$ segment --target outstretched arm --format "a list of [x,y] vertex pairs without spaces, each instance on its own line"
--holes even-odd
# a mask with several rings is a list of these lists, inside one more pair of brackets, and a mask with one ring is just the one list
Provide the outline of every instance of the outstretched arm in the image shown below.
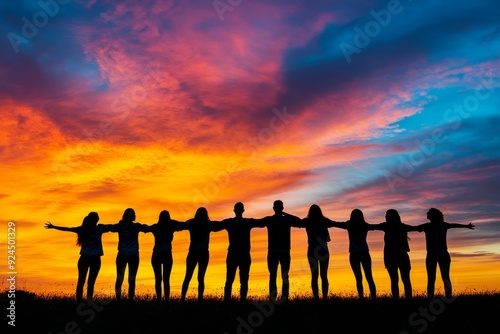
[[181,222],[174,220],[172,220],[172,222],[174,225],[174,230],[176,231],[180,231],[187,230],[188,228],[188,224],[185,222]]
[[211,231],[216,232],[220,231],[226,228],[226,223],[219,221],[210,221],[211,227]]
[[102,230],[100,231],[107,232],[118,232],[118,224],[100,224],[96,226]]
[[77,233],[78,230],[77,227],[68,227],[56,226],[51,223],[52,222],[48,222],[45,224],[45,228],[48,229],[54,229],[62,231],[72,232]]
[[377,230],[384,231],[384,226],[383,224],[385,223],[381,223],[379,224],[368,224],[368,229],[372,231]]
[[151,228],[152,227],[146,224],[137,223],[139,227],[138,226],[139,231],[145,233],[152,232]]
[[301,218],[298,217],[285,212],[283,212],[283,214],[287,219],[292,227],[305,227],[303,222]]
[[265,218],[248,218],[251,222],[252,227],[262,228],[267,226],[268,217],[263,217]]
[[448,227],[451,228],[463,228],[474,229],[475,227],[475,225],[470,222],[469,224],[457,224],[459,223],[451,224],[449,222]]
[[337,222],[325,217],[326,222],[328,227],[335,227],[345,229],[349,228],[345,222]]
[[424,231],[424,224],[415,226],[410,225],[406,225],[405,223],[405,227],[408,232],[411,232],[416,231],[420,232]]

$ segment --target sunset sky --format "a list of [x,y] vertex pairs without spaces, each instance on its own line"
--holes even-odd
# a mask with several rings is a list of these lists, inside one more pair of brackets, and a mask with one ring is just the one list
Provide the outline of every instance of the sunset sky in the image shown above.
[[[130,0],[19,0],[0,3],[0,83],[1,221],[7,234],[7,221],[16,222],[16,255],[17,287],[41,293],[74,294],[79,253],[75,234],[43,229],[46,221],[65,226],[78,226],[90,210],[100,213],[100,223],[117,223],[126,208],[135,208],[138,223],[155,224],[161,210],[168,210],[173,218],[182,221],[191,218],[198,207],[205,206],[214,221],[232,217],[234,202],[245,203],[245,216],[257,218],[273,214],[272,201],[281,198],[288,213],[305,218],[310,204],[319,204],[327,218],[345,222],[354,208],[361,209],[369,223],[382,223],[387,209],[396,208],[407,225],[426,223],[426,211],[433,206],[442,210],[448,223],[475,223],[476,230],[458,229],[448,231],[448,246],[452,257],[451,276],[455,292],[500,290],[500,139],[499,135],[500,113],[500,3],[496,1],[444,1],[203,0],[134,1]],[[355,293],[355,280],[349,265],[347,232],[331,228],[330,293],[347,296]],[[310,274],[306,259],[307,243],[305,229],[292,229],[291,295],[310,295]],[[249,296],[260,296],[267,292],[267,230],[252,230],[252,261]],[[205,294],[222,295],[224,282],[227,231],[212,233]],[[95,294],[113,294],[117,234],[103,234],[104,254]],[[413,287],[417,294],[425,293],[426,284],[424,235],[414,231],[410,235]],[[152,294],[154,281],[150,260],[154,236],[141,233],[137,294]],[[383,232],[373,231],[368,236],[375,282],[380,294],[389,294],[389,278],[383,264]],[[172,295],[180,294],[190,233],[176,232],[173,244],[174,264],[171,279]],[[5,254],[0,289],[7,289]],[[194,275],[188,296],[194,296],[197,283]],[[444,290],[438,273],[437,292]],[[8,253],[4,237],[0,244]],[[236,278],[234,293],[239,291]]]

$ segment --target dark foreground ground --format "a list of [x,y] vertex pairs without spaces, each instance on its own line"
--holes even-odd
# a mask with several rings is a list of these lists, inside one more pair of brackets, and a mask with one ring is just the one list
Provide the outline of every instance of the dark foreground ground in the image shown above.
[[[18,290],[15,301],[15,327],[7,324],[9,311],[2,307],[5,313],[2,317],[10,332],[49,333],[205,333],[277,333],[452,333],[500,333],[500,293],[480,295],[461,295],[452,300],[446,300],[442,296],[430,301],[425,298],[417,297],[410,301],[394,301],[388,298],[381,298],[375,301],[360,301],[356,299],[333,298],[318,302],[305,298],[292,299],[285,304],[279,305],[263,300],[255,300],[243,305],[236,302],[224,305],[219,299],[210,299],[200,303],[193,301],[182,303],[177,300],[160,304],[147,298],[131,302],[124,301],[120,302],[107,299],[78,303],[69,298],[40,296]],[[9,307],[10,300],[4,292],[0,296],[1,304]]]

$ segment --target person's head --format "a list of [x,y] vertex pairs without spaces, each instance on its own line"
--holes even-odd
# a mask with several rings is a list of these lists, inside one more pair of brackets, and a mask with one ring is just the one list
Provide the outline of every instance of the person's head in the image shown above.
[[158,222],[164,224],[170,221],[171,220],[169,211],[165,210],[162,210],[159,215],[159,219]]
[[90,224],[94,226],[98,224],[97,223],[99,220],[100,219],[98,213],[96,212],[91,212],[84,218],[88,218]]
[[282,213],[284,208],[283,203],[281,200],[275,200],[273,204],[273,209],[276,214],[280,214]]
[[399,214],[397,210],[393,209],[389,209],[386,213],[386,222],[391,223],[401,223],[401,219]]
[[310,206],[307,218],[312,219],[319,219],[324,217],[321,208],[316,204],[314,204]]
[[245,210],[244,211],[244,206],[242,202],[237,202],[234,206],[234,210],[233,210],[237,217],[238,216],[242,216],[242,215]]
[[124,212],[122,217],[122,221],[135,221],[136,217],[136,215],[134,209],[130,208],[127,208]]
[[442,212],[438,209],[434,208],[431,208],[427,213],[427,219],[428,219],[432,222],[437,222],[435,223],[443,222],[444,220],[444,216]]
[[365,221],[363,212],[359,209],[353,209],[350,216],[350,220],[351,222],[364,223]]
[[198,208],[195,214],[194,218],[198,220],[208,221],[210,220],[209,218],[207,209],[205,207],[202,207]]

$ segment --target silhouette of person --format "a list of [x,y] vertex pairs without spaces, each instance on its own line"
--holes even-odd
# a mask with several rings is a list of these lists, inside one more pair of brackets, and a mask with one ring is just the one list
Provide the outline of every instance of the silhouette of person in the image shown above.
[[118,247],[118,253],[116,259],[116,265],[117,277],[115,287],[116,300],[121,300],[121,290],[126,268],[128,265],[128,298],[131,302],[135,296],[135,283],[139,265],[139,247],[138,236],[139,232],[147,233],[150,226],[135,222],[136,216],[135,212],[132,208],[128,208],[123,212],[122,220],[116,225],[119,238]]
[[244,204],[238,201],[234,206],[235,217],[222,220],[223,228],[227,230],[229,240],[229,244],[226,262],[226,280],[224,290],[224,301],[229,301],[231,297],[232,286],[235,278],[237,269],[239,268],[240,288],[240,301],[243,302],[247,300],[249,275],[251,265],[251,261],[250,248],[251,250],[250,237],[251,229],[255,227],[265,227],[261,220],[250,218],[243,218]]
[[386,213],[386,222],[379,224],[370,224],[374,230],[380,230],[385,232],[384,239],[384,263],[390,277],[391,285],[391,291],[393,299],[399,299],[399,279],[398,270],[401,275],[401,279],[404,285],[405,299],[412,299],[412,286],[410,278],[411,263],[408,253],[410,251],[407,232],[411,231],[415,231],[414,227],[403,223],[397,210],[393,209],[389,209]]
[[277,276],[278,266],[281,266],[282,286],[282,292],[281,297],[282,301],[287,301],[289,296],[289,274],[291,258],[290,254],[291,238],[291,227],[301,227],[302,223],[300,218],[283,212],[284,207],[282,200],[276,200],[273,205],[274,215],[265,217],[261,220],[267,229],[268,235],[268,253],[267,260],[270,277],[269,284],[269,297],[271,301],[277,301]]
[[439,264],[440,271],[444,286],[445,294],[446,298],[452,298],[452,286],[450,278],[450,270],[451,258],[447,246],[447,230],[453,228],[465,228],[474,229],[475,226],[471,223],[467,224],[453,224],[445,222],[443,213],[439,210],[435,208],[431,208],[427,213],[427,218],[430,222],[416,226],[414,230],[421,232],[425,232],[426,246],[427,255],[426,256],[426,267],[428,279],[427,286],[427,295],[429,299],[433,299],[434,295],[437,266]]
[[329,253],[328,244],[331,240],[328,228],[340,224],[329,219],[324,216],[321,209],[318,205],[314,204],[310,206],[307,217],[302,219],[302,224],[295,227],[305,227],[307,235],[308,241],[307,257],[311,272],[311,286],[314,299],[319,300],[319,295],[318,278],[321,277],[322,285],[322,299],[326,300],[328,296],[329,283],[328,279]]
[[173,264],[172,249],[172,244],[174,232],[188,229],[186,224],[171,219],[170,214],[166,209],[160,212],[158,223],[149,226],[148,231],[153,233],[155,241],[151,258],[151,262],[155,278],[155,288],[156,296],[158,301],[162,301],[162,281],[164,288],[164,293],[165,301],[169,301],[170,297],[170,276]]
[[198,301],[202,301],[203,299],[205,285],[204,280],[205,275],[209,261],[209,247],[210,233],[213,232],[222,230],[224,225],[219,222],[210,220],[207,209],[203,207],[199,207],[196,212],[194,218],[189,219],[186,223],[190,234],[190,244],[186,261],[186,274],[182,285],[181,300],[184,301],[186,296],[190,281],[197,264],[198,266]]
[[111,232],[115,230],[115,225],[111,225],[97,224],[99,217],[96,212],[90,212],[83,220],[81,226],[75,227],[68,227],[56,226],[49,222],[45,223],[45,228],[77,233],[77,245],[81,246],[80,255],[77,266],[78,270],[78,278],[76,290],[76,301],[83,301],[83,290],[88,272],[87,291],[87,299],[92,299],[93,297],[95,283],[101,266],[101,256],[103,255],[102,234],[107,232]]
[[350,218],[347,222],[343,223],[334,224],[334,227],[342,228],[347,230],[349,239],[349,261],[356,280],[356,286],[359,298],[363,300],[364,296],[363,282],[362,284],[363,277],[361,268],[363,268],[370,292],[371,299],[376,299],[376,285],[375,285],[372,273],[372,262],[368,245],[366,240],[368,231],[373,230],[373,227],[365,221],[363,212],[358,209],[354,209],[351,213]]

